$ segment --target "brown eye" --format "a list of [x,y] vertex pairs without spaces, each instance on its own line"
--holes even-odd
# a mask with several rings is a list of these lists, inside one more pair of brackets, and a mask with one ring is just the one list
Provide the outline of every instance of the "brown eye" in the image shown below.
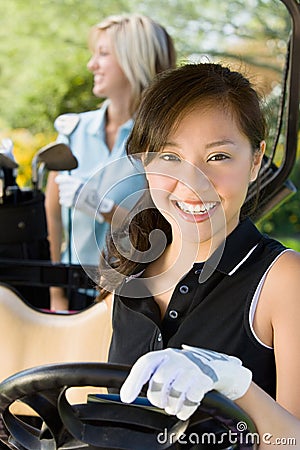
[[180,162],[180,158],[176,155],[171,153],[163,153],[159,156],[161,157],[159,158],[165,161],[171,161]]
[[229,159],[229,156],[224,154],[217,154],[212,156],[207,160],[210,161],[221,161],[227,159]]

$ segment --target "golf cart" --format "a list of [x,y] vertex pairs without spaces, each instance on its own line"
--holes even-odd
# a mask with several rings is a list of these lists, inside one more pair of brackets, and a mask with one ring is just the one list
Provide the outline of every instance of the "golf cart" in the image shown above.
[[[255,448],[257,442],[246,437],[255,436],[255,428],[251,420],[233,403],[216,392],[212,392],[207,395],[199,409],[188,422],[183,422],[152,407],[142,398],[140,404],[130,405],[121,404],[117,397],[91,393],[87,402],[71,405],[66,396],[66,390],[73,386],[89,386],[119,388],[128,373],[129,367],[106,364],[99,362],[70,362],[30,368],[9,377],[0,384],[0,413],[4,423],[1,438],[3,448],[35,450],[51,449],[55,450],[72,449],[146,449],[181,448],[180,438],[185,432],[188,437],[199,427],[206,433],[215,428],[217,437],[209,442],[195,443],[196,448],[213,448],[232,449]],[[298,131],[300,83],[299,77],[300,31],[300,5],[298,0],[282,0],[292,18],[292,35],[289,43],[281,109],[279,115],[277,138],[281,131],[283,112],[287,113],[286,137],[284,158],[279,166],[275,164],[275,156],[278,140],[275,138],[274,151],[264,161],[262,169],[262,182],[260,194],[260,209],[253,218],[257,219],[293,192],[295,188],[288,178],[295,161]],[[56,285],[80,285],[88,281],[81,268],[52,266],[48,263],[8,261],[0,262],[1,274],[9,265],[16,268],[14,276],[7,272],[1,275],[1,280],[9,284],[13,283],[29,284],[35,281],[42,286]],[[17,400],[29,405],[39,417],[32,423],[10,411],[10,405]],[[230,437],[229,429],[233,437],[232,441],[221,442],[219,438],[224,431]],[[249,208],[256,194],[250,188],[246,204]],[[240,423],[244,423],[244,428],[240,429]]]

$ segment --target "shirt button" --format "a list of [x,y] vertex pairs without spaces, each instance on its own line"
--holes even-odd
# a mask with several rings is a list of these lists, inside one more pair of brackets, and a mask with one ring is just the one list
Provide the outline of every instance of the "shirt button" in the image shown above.
[[178,312],[174,310],[172,310],[169,312],[169,315],[172,319],[176,319],[178,316]]
[[162,336],[160,332],[157,338],[158,342],[161,342],[162,340]]
[[187,294],[189,291],[189,287],[185,285],[181,285],[183,286],[180,286],[179,291],[181,294]]

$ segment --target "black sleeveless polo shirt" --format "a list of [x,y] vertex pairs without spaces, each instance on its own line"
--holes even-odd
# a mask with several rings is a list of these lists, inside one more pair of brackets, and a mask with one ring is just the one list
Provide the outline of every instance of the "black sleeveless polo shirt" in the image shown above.
[[[252,331],[250,318],[252,301],[260,282],[272,263],[286,248],[279,242],[261,234],[250,220],[245,218],[227,238],[218,264],[206,281],[202,282],[199,278],[201,268],[196,262],[191,269],[180,281],[175,288],[163,320],[158,306],[143,284],[142,277],[138,279],[140,283],[137,288],[136,277],[130,277],[123,283],[115,294],[113,310],[113,334],[109,354],[109,362],[132,365],[140,356],[150,351],[159,350],[168,347],[179,348],[183,344],[210,349],[239,357],[253,373],[253,380],[274,398],[276,390],[276,369],[273,349],[266,346],[257,339]],[[139,298],[132,294],[132,288],[135,294],[138,287]],[[209,265],[213,258],[205,263]]]

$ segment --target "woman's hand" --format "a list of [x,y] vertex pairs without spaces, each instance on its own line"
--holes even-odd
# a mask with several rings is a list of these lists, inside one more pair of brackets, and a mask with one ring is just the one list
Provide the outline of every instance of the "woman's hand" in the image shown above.
[[85,183],[79,178],[65,174],[61,174],[56,176],[55,180],[59,187],[59,201],[61,205],[69,208],[74,207],[98,221],[99,223],[103,223],[106,218],[101,213],[111,213],[114,206],[114,201],[108,198],[102,198],[97,189],[91,182]]
[[147,397],[152,404],[164,410],[171,415],[175,415],[182,420],[187,420],[196,410],[205,394],[214,388],[234,401],[243,396],[250,386],[252,375],[251,371],[244,367],[238,358],[207,350],[183,345],[181,350],[177,349],[168,349],[148,353],[139,358],[132,368],[129,375],[121,388],[120,394],[122,402],[129,403],[135,400],[145,383],[149,380],[149,387],[147,393]]

